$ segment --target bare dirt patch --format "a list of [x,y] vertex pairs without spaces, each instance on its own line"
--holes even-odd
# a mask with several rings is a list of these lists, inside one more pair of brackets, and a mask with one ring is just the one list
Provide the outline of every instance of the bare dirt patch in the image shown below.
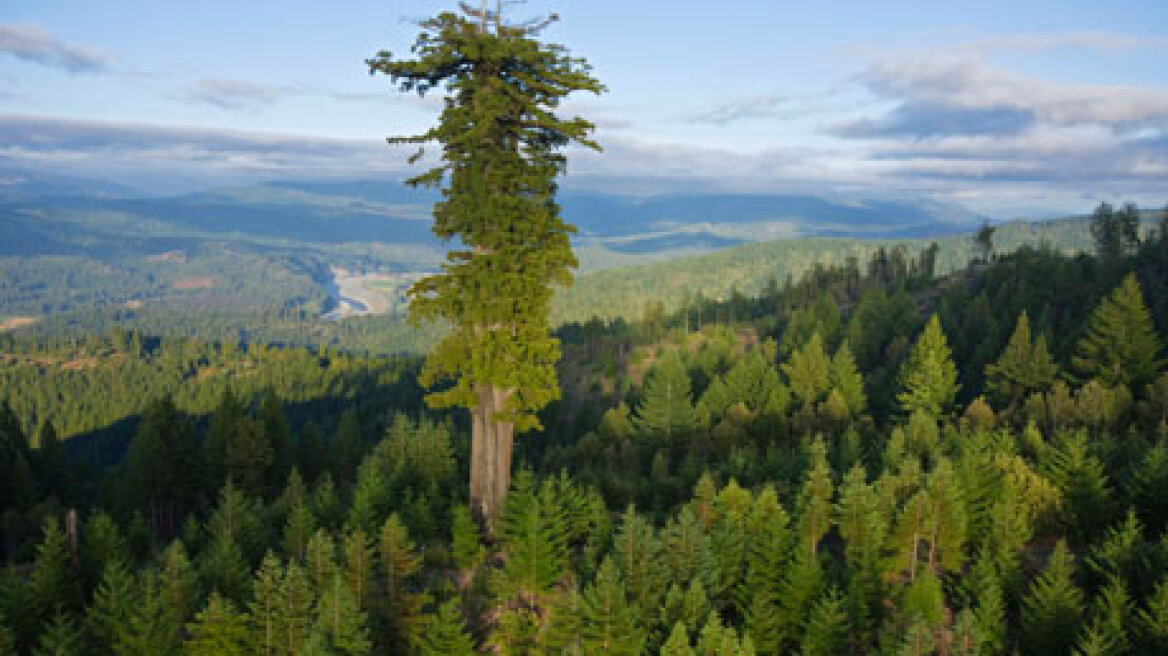
[[0,321],[0,332],[5,332],[18,329],[24,327],[34,324],[39,321],[39,318],[26,316],[16,316]]
[[215,278],[210,276],[204,276],[202,277],[192,277],[180,279],[173,284],[172,288],[178,290],[193,290],[214,288],[217,282]]

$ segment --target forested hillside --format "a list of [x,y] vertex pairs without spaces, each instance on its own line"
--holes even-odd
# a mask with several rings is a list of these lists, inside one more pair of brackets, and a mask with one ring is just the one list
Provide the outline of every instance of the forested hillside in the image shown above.
[[1168,654],[1168,387],[1168,216],[1134,232],[1104,215],[1086,228],[1095,256],[1034,247],[1008,253],[1004,231],[994,234],[998,254],[952,270],[933,249],[866,252],[735,294],[654,304],[644,317],[563,325],[563,399],[541,413],[542,430],[519,438],[515,480],[500,520],[484,533],[467,512],[468,439],[465,414],[424,411],[413,362],[339,353],[162,339],[132,331],[74,340],[3,337],[0,484],[5,571],[0,580],[0,654],[656,654],[706,656],[761,654]]

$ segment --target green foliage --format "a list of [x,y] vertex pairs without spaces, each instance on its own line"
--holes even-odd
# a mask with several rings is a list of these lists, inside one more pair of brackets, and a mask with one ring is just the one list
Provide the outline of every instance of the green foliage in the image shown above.
[[1159,357],[1162,346],[1145,303],[1138,280],[1134,274],[1129,274],[1118,287],[1093,312],[1083,337],[1077,342],[1074,355],[1071,360],[1075,370],[1083,380],[1094,378],[1109,386],[1124,385],[1137,388],[1151,382],[1163,362]]
[[848,635],[848,616],[845,610],[844,601],[834,589],[818,599],[811,608],[802,644],[802,656],[830,656],[847,651]]
[[1070,554],[1064,542],[1059,542],[1041,575],[1036,579],[1022,602],[1023,634],[1023,644],[1027,653],[1043,656],[1068,653],[1081,620],[1083,609],[1083,595],[1072,580],[1073,566]]
[[558,151],[573,142],[598,149],[588,137],[594,126],[581,118],[564,120],[553,114],[562,99],[575,91],[603,92],[584,61],[570,57],[562,47],[536,42],[526,29],[496,26],[495,32],[450,12],[426,21],[413,49],[416,60],[396,60],[385,50],[367,62],[371,72],[386,74],[405,91],[426,92],[444,85],[452,92],[437,125],[419,136],[390,139],[400,143],[438,142],[442,148],[442,164],[410,180],[413,185],[444,185],[443,200],[434,207],[434,233],[444,240],[456,239],[468,249],[450,251],[444,273],[420,280],[411,289],[410,317],[420,320],[448,320],[453,328],[430,355],[422,379],[428,383],[451,378],[455,386],[429,396],[435,406],[479,406],[479,386],[508,390],[507,401],[493,411],[520,430],[539,426],[533,413],[559,396],[554,365],[559,357],[558,341],[549,336],[548,311],[553,286],[571,282],[569,269],[577,265],[567,238],[574,229],[559,218],[559,207],[553,201],[556,176],[564,171],[567,159]]
[[471,639],[464,629],[462,614],[457,600],[453,599],[439,606],[436,613],[429,618],[419,640],[419,652],[421,656],[472,656],[475,652]]
[[645,384],[643,398],[636,408],[633,423],[641,434],[668,438],[687,435],[697,427],[697,417],[692,404],[689,377],[679,355],[671,352],[658,361],[651,370]]
[[606,559],[599,568],[595,582],[584,591],[581,600],[581,646],[586,654],[606,654],[614,656],[635,656],[641,653],[645,639],[645,634],[638,624],[635,607],[629,604],[620,571],[611,560]]
[[232,601],[216,593],[211,595],[204,609],[197,614],[194,621],[186,626],[191,637],[184,643],[183,652],[186,656],[250,656],[259,652],[256,637],[247,615],[239,610]]
[[814,333],[804,347],[792,354],[789,362],[782,365],[782,369],[787,376],[792,392],[806,406],[812,406],[820,400],[831,387],[831,362],[824,350],[823,343],[818,333]]
[[83,632],[78,627],[74,619],[70,616],[61,612],[57,612],[49,623],[32,651],[33,656],[82,656],[87,653]]
[[956,365],[952,361],[949,347],[938,318],[935,314],[930,319],[901,370],[900,381],[903,390],[897,397],[906,415],[920,410],[933,417],[939,417],[946,412],[954,400],[958,390]]
[[1016,327],[998,361],[986,368],[987,388],[998,402],[1010,406],[1018,404],[1033,393],[1046,391],[1054,382],[1059,371],[1047,348],[1045,337],[1041,335],[1032,342],[1028,315],[1024,311],[1018,318]]

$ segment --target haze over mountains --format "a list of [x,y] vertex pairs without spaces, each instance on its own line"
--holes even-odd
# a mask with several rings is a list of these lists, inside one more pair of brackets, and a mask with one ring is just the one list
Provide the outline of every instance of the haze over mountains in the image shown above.
[[[1,175],[0,200],[5,210],[0,222],[0,255],[82,255],[101,259],[173,249],[187,243],[206,241],[294,245],[391,244],[419,249],[419,254],[442,245],[430,232],[430,207],[439,198],[435,192],[410,189],[398,181],[289,182],[281,181],[150,198],[114,183],[38,175],[10,169]],[[831,200],[810,195],[699,193],[636,197],[569,190],[560,199],[566,220],[578,226],[577,245],[599,247],[614,253],[651,257],[708,250],[753,241],[810,236],[889,238],[929,237],[970,230],[985,218],[963,208],[929,201],[863,199]],[[413,265],[428,259],[398,262],[388,257],[382,266]]]

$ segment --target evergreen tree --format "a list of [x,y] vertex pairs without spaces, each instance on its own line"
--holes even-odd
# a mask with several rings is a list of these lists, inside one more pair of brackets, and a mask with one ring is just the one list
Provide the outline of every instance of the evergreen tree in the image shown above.
[[278,619],[281,611],[281,588],[282,569],[279,559],[270,551],[264,558],[256,573],[253,585],[253,599],[250,604],[250,614],[256,630],[255,637],[256,652],[262,656],[275,656],[283,644],[280,640]]
[[97,647],[104,653],[110,653],[118,641],[120,633],[128,627],[132,611],[139,603],[137,583],[124,564],[119,561],[113,561],[107,566],[86,614],[86,623],[89,634],[95,639]]
[[251,656],[260,652],[256,642],[256,638],[247,615],[239,610],[233,602],[217,593],[213,593],[207,603],[206,607],[196,615],[195,620],[186,626],[190,637],[183,644],[183,653],[187,656]]
[[32,652],[34,656],[83,656],[88,653],[83,633],[78,627],[74,619],[68,614],[58,611],[47,625]]
[[864,384],[862,376],[858,370],[852,353],[848,341],[844,340],[832,358],[830,370],[830,379],[833,390],[838,392],[844,401],[851,417],[858,417],[866,411],[867,399],[864,389]]
[[185,416],[180,414],[172,400],[165,398],[149,405],[143,412],[142,417],[126,455],[127,481],[135,495],[142,500],[141,506],[146,512],[151,526],[157,535],[169,537],[177,532],[180,519],[193,509],[200,490],[200,469],[193,465],[199,461],[200,448],[197,435]]
[[384,575],[386,614],[389,620],[389,637],[392,644],[403,650],[413,645],[420,627],[419,612],[423,602],[423,596],[413,591],[412,581],[422,565],[404,526],[397,515],[393,514],[385,522],[380,535],[380,562]]
[[331,582],[322,588],[315,588],[319,594],[315,611],[315,625],[324,635],[333,652],[350,656],[362,656],[369,653],[372,647],[365,615],[357,606],[339,574],[334,574]]
[[912,350],[900,373],[900,381],[903,391],[896,396],[907,415],[920,410],[935,418],[940,418],[952,403],[959,388],[956,367],[952,361],[949,347],[937,316],[933,314]]
[[1168,575],[1162,576],[1151,595],[1147,599],[1145,607],[1137,612],[1137,622],[1139,629],[1141,653],[1160,656],[1168,654]]
[[782,365],[782,369],[787,377],[794,396],[805,406],[813,406],[820,401],[830,388],[832,371],[831,362],[824,350],[822,339],[818,333],[814,333],[807,344],[791,355],[789,362]]
[[641,402],[637,405],[632,423],[643,435],[671,437],[685,435],[697,428],[697,417],[692,403],[689,376],[678,354],[670,353],[655,364],[646,379]]
[[142,589],[140,602],[131,609],[128,623],[119,631],[113,652],[117,656],[139,656],[143,654],[162,656],[178,655],[180,648],[179,631],[180,625],[168,607],[156,573],[152,570],[147,570],[141,578],[140,584]]
[[445,319],[453,328],[428,357],[422,380],[425,385],[450,378],[455,385],[428,397],[433,406],[466,406],[472,413],[471,506],[486,519],[499,516],[509,486],[513,434],[539,426],[535,413],[559,396],[554,365],[559,358],[559,341],[550,337],[548,314],[553,286],[571,283],[570,269],[576,265],[568,238],[573,229],[559,217],[555,178],[566,169],[566,158],[559,150],[573,142],[598,149],[589,138],[593,125],[582,119],[562,120],[553,111],[573,91],[603,92],[583,60],[570,57],[563,47],[536,42],[532,26],[508,27],[497,12],[492,16],[485,8],[466,17],[447,12],[425,22],[414,48],[417,60],[396,60],[385,50],[367,62],[371,71],[387,74],[405,90],[423,94],[444,84],[451,91],[438,125],[419,136],[390,139],[398,143],[440,142],[443,150],[442,164],[410,180],[412,185],[444,186],[443,201],[434,206],[435,234],[444,240],[458,239],[467,249],[450,252],[444,272],[421,280],[411,288],[410,316],[415,320]]
[[642,651],[646,637],[638,624],[636,611],[629,605],[620,571],[610,558],[601,563],[595,582],[584,591],[581,602],[581,645],[585,653],[618,656],[638,656]]
[[1161,345],[1135,274],[1129,274],[1117,289],[1093,311],[1085,333],[1076,344],[1072,362],[1075,370],[1084,381],[1093,378],[1108,386],[1124,385],[1135,390],[1152,381],[1163,362],[1159,357]]
[[484,553],[478,528],[466,508],[456,504],[452,509],[452,529],[451,554],[456,567],[463,569],[471,568],[475,566],[482,560]]
[[28,582],[34,605],[39,616],[46,620],[58,611],[74,609],[79,601],[65,536],[56,517],[50,516],[44,522],[41,542],[37,547],[36,556],[30,578]]
[[508,556],[503,572],[506,587],[522,599],[538,599],[553,586],[562,575],[568,564],[567,537],[567,525],[563,510],[549,493],[546,485],[539,491],[535,490],[533,478],[529,471],[524,470],[517,476],[502,517],[500,534]]
[[833,589],[817,600],[811,608],[802,644],[802,656],[831,656],[848,651],[848,616],[845,610],[843,598]]
[[1017,405],[1033,393],[1046,391],[1055,381],[1058,370],[1047,348],[1044,336],[1040,336],[1032,342],[1028,314],[1023,311],[1005,349],[997,362],[986,367],[987,387],[997,401],[1007,405]]
[[680,621],[675,623],[669,637],[660,650],[660,656],[695,656],[686,627]]
[[419,638],[419,652],[421,656],[472,656],[476,653],[470,637],[464,629],[462,616],[457,600],[453,599],[440,606],[435,614],[426,622],[426,626]]
[[1076,630],[1080,625],[1083,608],[1083,594],[1073,583],[1073,564],[1065,543],[1060,541],[1041,575],[1034,581],[1029,592],[1022,601],[1022,635],[1025,653],[1037,656],[1067,655],[1073,643]]

